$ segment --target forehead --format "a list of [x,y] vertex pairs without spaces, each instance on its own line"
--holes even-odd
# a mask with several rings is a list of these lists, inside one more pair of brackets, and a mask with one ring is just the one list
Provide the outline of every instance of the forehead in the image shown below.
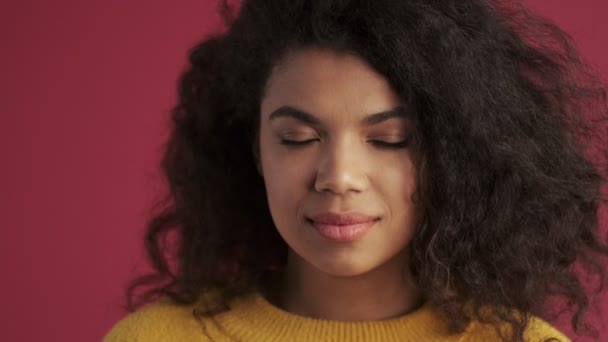
[[262,115],[266,115],[270,112],[284,105],[291,105],[319,115],[325,115],[349,113],[358,117],[366,113],[374,113],[384,111],[401,105],[402,101],[394,91],[385,77],[377,72],[363,59],[355,55],[336,52],[331,50],[315,48],[307,48],[291,51],[274,67],[266,85],[265,92],[261,105]]

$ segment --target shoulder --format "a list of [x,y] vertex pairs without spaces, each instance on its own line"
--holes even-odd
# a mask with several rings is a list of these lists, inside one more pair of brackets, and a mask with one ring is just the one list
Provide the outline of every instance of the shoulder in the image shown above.
[[179,305],[174,303],[168,299],[161,300],[144,306],[135,312],[130,314],[115,324],[105,336],[102,342],[137,342],[144,341],[148,342],[165,341],[209,341],[201,331],[201,326],[192,313],[194,305]]
[[[559,342],[570,342],[571,340],[565,335],[557,329],[547,322],[537,317],[532,317],[529,322],[524,333],[524,340],[527,342],[542,342],[546,341]],[[483,324],[477,321],[473,321],[469,327],[461,340],[461,341],[472,342],[492,341],[499,340],[499,336],[494,326],[489,324]]]

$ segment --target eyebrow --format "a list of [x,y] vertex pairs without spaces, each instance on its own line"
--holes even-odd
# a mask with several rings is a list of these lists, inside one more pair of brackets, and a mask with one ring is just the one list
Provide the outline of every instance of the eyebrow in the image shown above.
[[[312,114],[290,106],[282,106],[271,113],[269,117],[269,121],[283,117],[290,117],[311,125],[321,125],[321,120]],[[407,112],[403,106],[399,106],[389,110],[368,115],[361,120],[361,124],[369,126],[374,125],[392,118],[400,118],[407,119]]]

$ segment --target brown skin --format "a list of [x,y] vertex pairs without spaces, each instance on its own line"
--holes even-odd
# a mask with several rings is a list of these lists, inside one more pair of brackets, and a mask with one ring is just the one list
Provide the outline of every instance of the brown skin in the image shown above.
[[[361,121],[372,114],[403,107],[403,102],[385,79],[359,57],[313,48],[291,51],[273,70],[267,83],[261,103],[259,166],[264,179],[271,214],[277,230],[289,246],[287,270],[268,299],[285,310],[305,316],[341,321],[378,320],[399,316],[414,310],[423,300],[408,270],[410,244],[418,223],[417,212],[412,201],[416,171],[409,146],[385,147],[376,142],[397,143],[405,141],[411,133],[411,123],[403,116],[390,118],[375,124],[367,124]],[[373,229],[355,242],[338,242],[322,237],[305,218],[327,211],[337,213],[353,211],[380,218]],[[284,106],[289,106],[315,116],[320,123],[310,124],[291,117],[270,118],[271,113]],[[289,146],[281,144],[282,139],[294,141],[313,140],[305,145]]]

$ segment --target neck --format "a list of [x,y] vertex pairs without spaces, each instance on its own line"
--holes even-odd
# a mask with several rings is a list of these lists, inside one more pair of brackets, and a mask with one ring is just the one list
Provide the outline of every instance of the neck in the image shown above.
[[294,253],[290,251],[285,271],[274,294],[270,296],[272,301],[284,310],[303,316],[339,321],[368,321],[389,319],[409,313],[419,307],[422,301],[420,293],[407,267],[409,260],[406,251],[386,263],[367,273],[355,276],[336,276],[322,272],[302,259]]

